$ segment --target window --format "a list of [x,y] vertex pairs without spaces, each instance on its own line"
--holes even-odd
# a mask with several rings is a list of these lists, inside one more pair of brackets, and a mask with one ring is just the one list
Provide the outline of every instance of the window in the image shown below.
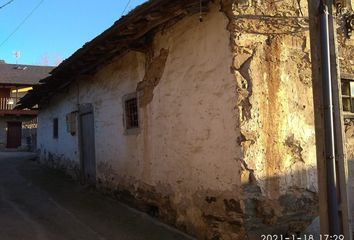
[[66,115],[66,122],[67,132],[71,134],[73,137],[76,133],[76,112],[71,112]]
[[354,80],[348,79],[342,79],[341,85],[342,84],[341,89],[342,87],[342,95],[343,111],[349,113],[354,113]]
[[54,118],[53,121],[53,138],[57,139],[58,137],[58,118]]
[[126,125],[126,129],[130,129],[137,128],[139,127],[138,116],[137,98],[131,98],[133,99],[126,100],[125,103],[125,107]]
[[132,93],[134,94],[129,94],[123,97],[124,118],[124,124],[127,134],[130,130],[134,130],[139,129],[139,125],[138,106],[138,101],[136,93]]

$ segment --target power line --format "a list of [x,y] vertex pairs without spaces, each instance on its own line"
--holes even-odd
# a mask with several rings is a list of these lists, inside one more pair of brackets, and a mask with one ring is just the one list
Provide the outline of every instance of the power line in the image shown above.
[[45,0],[41,0],[22,21],[8,36],[6,39],[1,42],[0,47],[1,47],[16,33],[23,25],[33,14],[40,6],[44,1]]
[[0,5],[0,9],[1,9],[10,4],[15,0],[11,0],[9,1],[1,6]]
[[121,16],[123,16],[123,15],[129,6],[131,2],[131,0],[128,0],[127,5],[126,3],[125,7],[122,12]]
[[[120,17],[124,17],[123,16],[125,12],[129,6],[129,5],[131,2],[131,0],[128,0],[122,12]],[[119,26],[117,26],[117,29],[119,33],[121,32],[119,28]]]

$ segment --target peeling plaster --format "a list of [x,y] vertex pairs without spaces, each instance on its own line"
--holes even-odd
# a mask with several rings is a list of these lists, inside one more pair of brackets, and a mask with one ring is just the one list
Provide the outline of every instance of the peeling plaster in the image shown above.
[[[72,105],[60,104],[60,96],[51,102],[52,106],[40,112],[40,124],[50,130],[50,119],[59,112],[61,117],[76,108],[77,100],[94,103],[98,182],[100,190],[115,197],[200,239],[251,239],[262,233],[298,234],[306,228],[318,214],[318,195],[311,79],[311,59],[309,51],[309,37],[306,0],[266,1],[221,1],[221,5],[211,3],[209,12],[202,23],[192,15],[154,35],[149,51],[145,56],[132,52],[102,69],[91,81],[81,81],[79,97],[76,89],[70,89],[62,101]],[[55,143],[45,132],[40,132],[41,156],[54,166],[73,169],[77,163],[77,142],[73,136],[67,136],[62,129],[59,135],[64,138]],[[136,90],[139,92],[141,133],[126,137],[121,121],[123,115],[121,97]],[[353,71],[353,64],[345,60],[352,56],[343,54],[342,70]],[[352,125],[347,127],[347,140],[351,137]],[[65,155],[59,155],[66,144],[70,144]],[[347,141],[348,152],[352,150],[352,141]],[[345,46],[346,42],[341,45],[342,53]],[[350,44],[348,54],[352,53]]]
[[[312,191],[317,188],[317,179],[313,169],[316,165],[314,142],[314,122],[312,110],[311,67],[308,48],[309,35],[306,2],[302,1],[249,1],[244,3],[241,8],[237,5],[222,7],[223,11],[229,19],[228,29],[230,33],[230,45],[234,55],[232,69],[237,84],[238,106],[240,112],[239,125],[241,134],[237,141],[243,151],[243,157],[238,160],[242,162],[241,178],[243,185],[243,198],[245,225],[246,231],[249,238],[256,237],[262,233],[282,233],[295,234],[302,231],[317,216],[317,193]],[[305,203],[303,207],[314,209],[307,219],[300,219],[290,213],[288,202],[281,200],[290,198],[297,199]],[[299,206],[295,211],[303,211]],[[298,160],[301,164],[292,164]]]
[[169,52],[167,49],[162,48],[160,51],[160,55],[154,58],[150,59],[147,60],[147,67],[143,81],[138,83],[137,90],[140,94],[139,95],[139,106],[144,107],[152,101],[153,95],[153,91],[154,89],[159,83],[163,74],[165,66]]

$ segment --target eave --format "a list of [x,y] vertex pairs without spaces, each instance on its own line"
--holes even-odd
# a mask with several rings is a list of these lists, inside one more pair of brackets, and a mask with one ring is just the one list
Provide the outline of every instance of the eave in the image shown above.
[[127,15],[118,20],[114,25],[86,44],[51,72],[51,76],[45,79],[41,80],[41,84],[37,86],[24,97],[20,101],[16,109],[31,108],[35,105],[46,102],[60,90],[67,87],[80,76],[85,75],[92,75],[97,72],[100,67],[121,56],[127,52],[132,50],[144,52],[151,40],[151,35],[162,27],[165,27],[175,23],[186,16],[208,11],[208,4],[212,0],[151,0],[136,8]]

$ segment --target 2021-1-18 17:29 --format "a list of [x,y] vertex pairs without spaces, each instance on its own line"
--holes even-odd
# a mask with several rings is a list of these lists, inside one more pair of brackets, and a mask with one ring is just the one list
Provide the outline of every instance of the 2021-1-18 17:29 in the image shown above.
[[312,234],[306,235],[306,234],[299,237],[295,235],[289,236],[280,235],[274,234],[267,234],[265,235],[261,235],[261,240],[345,240],[345,239],[344,235],[336,235],[322,234],[315,236],[317,235],[310,235]]

